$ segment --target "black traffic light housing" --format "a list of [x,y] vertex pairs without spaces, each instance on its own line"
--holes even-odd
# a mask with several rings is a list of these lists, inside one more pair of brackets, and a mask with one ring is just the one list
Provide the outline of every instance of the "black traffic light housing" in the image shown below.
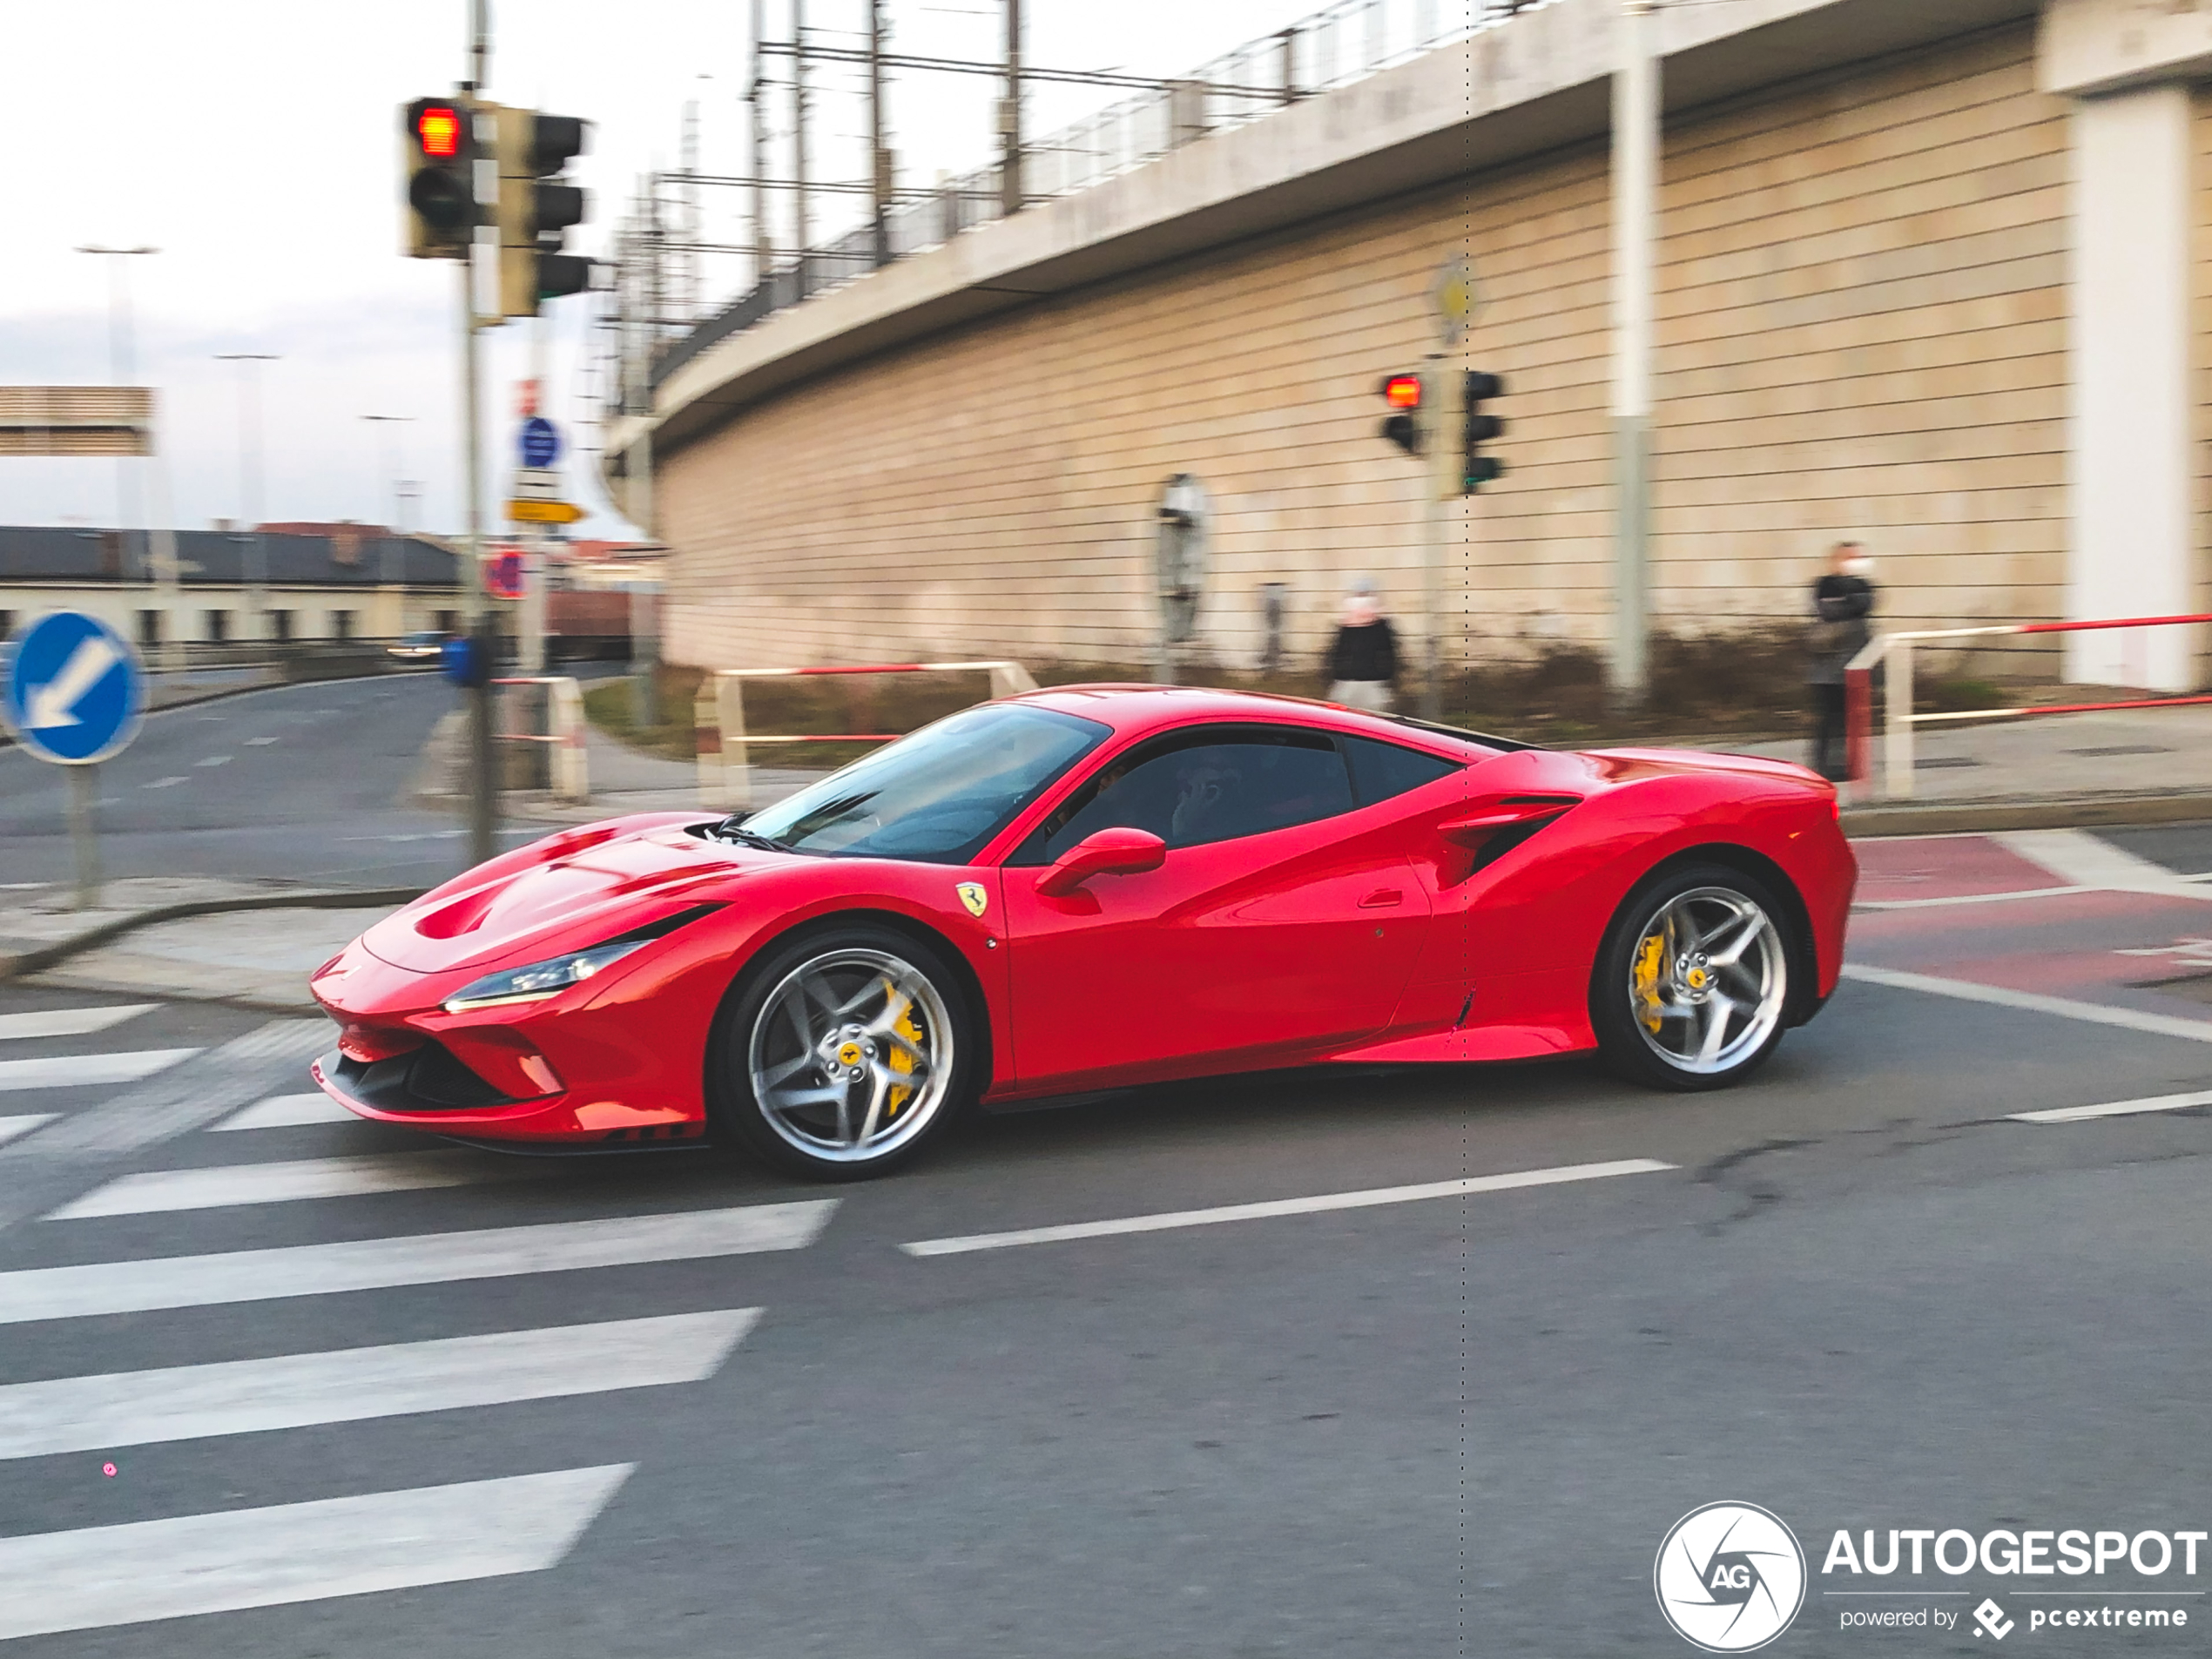
[[1461,493],[1472,493],[1502,476],[1506,469],[1501,459],[1480,453],[1481,444],[1501,436],[1507,428],[1501,417],[1482,412],[1481,403],[1502,396],[1507,388],[1497,374],[1476,371],[1467,371],[1463,381],[1462,471]]
[[1420,456],[1425,449],[1420,412],[1426,395],[1425,381],[1420,374],[1403,373],[1388,375],[1381,383],[1379,392],[1393,412],[1380,423],[1380,435],[1410,455]]
[[474,174],[479,152],[475,138],[475,108],[469,98],[457,97],[418,98],[402,109],[402,165],[408,229],[406,252],[409,257],[467,260],[481,218]]
[[509,317],[536,315],[541,300],[576,293],[590,286],[591,260],[562,251],[564,233],[584,219],[589,206],[585,192],[559,176],[587,145],[590,124],[582,118],[502,108],[498,114],[500,192],[501,313]]

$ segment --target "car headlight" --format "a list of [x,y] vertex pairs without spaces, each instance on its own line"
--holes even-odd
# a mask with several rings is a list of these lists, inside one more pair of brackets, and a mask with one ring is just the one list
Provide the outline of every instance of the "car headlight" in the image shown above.
[[459,1013],[492,1007],[532,1002],[550,998],[588,979],[650,943],[720,907],[715,905],[698,905],[585,949],[488,975],[469,984],[442,1002],[444,1012]]

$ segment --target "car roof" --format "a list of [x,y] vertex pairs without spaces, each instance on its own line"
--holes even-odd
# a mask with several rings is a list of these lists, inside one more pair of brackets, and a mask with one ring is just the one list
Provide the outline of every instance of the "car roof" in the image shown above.
[[1137,736],[1197,723],[1227,721],[1298,724],[1423,748],[1434,752],[1464,754],[1470,747],[1501,752],[1533,745],[1407,718],[1377,715],[1317,699],[1219,688],[1126,683],[1100,683],[1049,687],[1013,699],[1106,724],[1122,736]]

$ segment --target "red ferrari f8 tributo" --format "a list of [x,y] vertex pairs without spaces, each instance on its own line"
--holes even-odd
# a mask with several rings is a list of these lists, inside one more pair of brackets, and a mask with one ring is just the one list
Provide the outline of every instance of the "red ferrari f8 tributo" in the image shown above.
[[361,1116],[548,1151],[711,1137],[809,1177],[857,1177],[900,1165],[968,1107],[1217,1074],[1334,1062],[1467,1062],[1597,1052],[1617,1073],[1663,1089],[1704,1089],[1741,1079],[1823,1005],[1838,979],[1856,871],[1828,782],[1781,761],[1656,750],[1548,751],[1454,729],[1288,698],[1185,688],[1099,685],[1036,692],[960,711],[749,816],[659,812],[563,832],[469,870],[370,928],[311,981],[342,1035],[314,1069],[320,1085]]

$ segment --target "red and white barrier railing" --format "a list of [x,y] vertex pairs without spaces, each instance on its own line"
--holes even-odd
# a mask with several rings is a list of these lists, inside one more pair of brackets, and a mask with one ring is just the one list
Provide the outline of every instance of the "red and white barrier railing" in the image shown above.
[[501,686],[542,685],[546,686],[546,732],[497,732],[495,735],[500,741],[552,744],[550,783],[555,796],[565,801],[582,802],[590,799],[584,713],[578,682],[572,677],[527,676],[496,678],[491,684]]
[[695,705],[695,719],[700,733],[698,764],[702,806],[750,811],[753,804],[751,749],[759,745],[798,745],[828,743],[883,743],[895,740],[901,733],[755,734],[747,732],[744,706],[744,685],[747,680],[898,673],[988,672],[990,698],[999,698],[1039,689],[1027,668],[1018,662],[997,660],[925,664],[842,665],[788,669],[716,670],[702,682]]
[[2100,620],[2016,624],[1943,630],[1901,631],[1875,636],[1845,668],[1847,775],[1862,794],[1871,792],[1872,678],[1875,668],[1887,666],[1885,706],[1885,795],[1892,798],[1909,798],[1914,791],[1914,730],[1917,725],[2212,703],[2212,694],[1916,713],[1913,708],[1913,651],[1919,642],[2125,629],[2183,626],[2212,623],[2212,614]]

